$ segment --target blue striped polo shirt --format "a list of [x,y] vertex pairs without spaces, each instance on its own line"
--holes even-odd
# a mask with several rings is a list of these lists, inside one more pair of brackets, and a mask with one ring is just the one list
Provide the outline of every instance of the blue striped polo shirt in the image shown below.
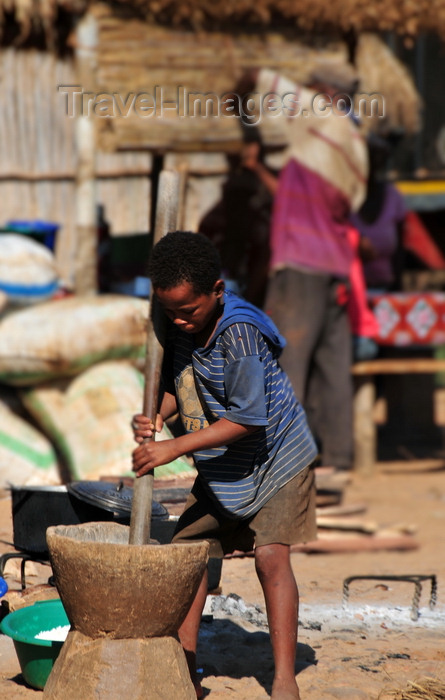
[[194,347],[194,336],[172,328],[174,335],[167,344],[166,365],[170,370],[165,377],[167,390],[176,394],[179,413],[186,432],[191,432],[204,428],[212,422],[224,418],[245,425],[259,427],[256,431],[228,445],[195,452],[193,456],[196,467],[203,483],[227,514],[239,517],[251,517],[281,488],[315,459],[317,450],[302,407],[297,400],[287,376],[277,361],[285,342],[270,319],[257,308],[230,292],[225,292],[223,313],[213,335],[205,348]]

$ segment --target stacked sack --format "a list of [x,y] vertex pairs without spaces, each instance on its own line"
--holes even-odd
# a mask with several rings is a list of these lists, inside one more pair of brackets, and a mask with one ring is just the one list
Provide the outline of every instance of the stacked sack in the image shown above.
[[[17,465],[17,452],[24,453],[23,443],[29,445],[28,453],[37,457],[26,474],[26,483],[62,483],[62,472],[71,480],[131,475],[131,453],[135,446],[130,426],[131,416],[141,411],[143,403],[143,376],[140,371],[144,364],[146,345],[146,329],[149,307],[146,300],[122,295],[105,294],[94,296],[70,296],[22,308],[0,318],[0,401],[2,386],[15,393],[34,433],[16,439],[17,429],[10,427],[0,433],[0,488],[5,488],[8,483],[23,484],[24,469]],[[156,477],[189,473],[193,467],[185,457],[155,470]],[[59,458],[58,480],[53,458],[46,456],[55,452]],[[42,444],[34,448],[35,433],[40,434]],[[166,427],[159,439],[172,437]]]
[[[45,383],[21,392],[24,404],[38,424],[50,438],[62,456],[72,478],[77,480],[97,479],[103,476],[132,476],[131,454],[136,445],[133,439],[133,432],[130,425],[132,416],[141,410],[143,399],[143,374],[126,360],[97,363],[72,380]],[[190,471],[191,467],[187,460],[179,459],[156,470],[158,476]],[[165,439],[172,436],[165,427],[158,439]]]
[[7,488],[10,483],[19,486],[42,485],[52,485],[60,483],[60,477],[57,457],[51,442],[22,415],[19,408],[11,405],[11,394],[4,388],[0,388],[0,491]]
[[99,295],[95,296],[74,296],[66,297],[19,310],[4,317],[0,322],[0,382],[16,386],[29,386],[53,379],[76,375],[97,362],[118,358],[140,361],[145,355],[146,324],[148,313],[148,303],[138,298],[119,295]]

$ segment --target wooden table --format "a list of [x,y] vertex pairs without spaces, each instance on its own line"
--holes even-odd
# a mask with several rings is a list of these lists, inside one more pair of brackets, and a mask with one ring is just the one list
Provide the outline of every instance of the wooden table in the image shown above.
[[[354,469],[363,474],[373,474],[377,456],[377,430],[373,416],[376,397],[375,379],[377,375],[402,374],[434,374],[445,370],[445,360],[426,356],[434,348],[445,343],[445,293],[439,292],[417,293],[373,294],[369,295],[369,303],[378,321],[380,330],[376,341],[382,346],[402,349],[399,357],[381,358],[355,363],[352,368],[355,388],[353,410],[354,450]],[[408,358],[403,356],[403,348],[425,348],[425,357]]]

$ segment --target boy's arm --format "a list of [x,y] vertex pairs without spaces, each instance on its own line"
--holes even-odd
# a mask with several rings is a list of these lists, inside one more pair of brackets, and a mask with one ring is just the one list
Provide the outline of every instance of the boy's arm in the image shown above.
[[[173,416],[177,411],[177,404],[176,397],[171,393],[164,391],[161,401],[156,421],[156,431],[161,432],[165,420]],[[153,434],[153,426],[150,418],[142,414],[134,415],[131,423],[134,433],[135,442],[142,443],[145,438],[151,438]]]
[[136,448],[133,453],[133,469],[138,477],[159,466],[173,461],[182,455],[206,449],[227,445],[258,430],[258,426],[244,425],[230,421],[224,417],[207,427],[192,433],[185,434],[173,439],[157,442],[153,441],[145,443]]
[[152,441],[144,443],[133,452],[133,470],[140,476],[163,464],[167,464],[182,455],[197,452],[227,445],[252,433],[260,427],[268,426],[265,392],[264,365],[262,356],[268,352],[265,340],[259,330],[251,324],[237,323],[227,329],[224,333],[228,363],[223,370],[223,377],[227,399],[227,410],[225,415],[207,427],[170,440],[165,440],[158,442]]
[[164,421],[169,418],[173,416],[178,410],[176,396],[168,392],[164,391],[164,392],[159,410],[159,412],[163,420]]

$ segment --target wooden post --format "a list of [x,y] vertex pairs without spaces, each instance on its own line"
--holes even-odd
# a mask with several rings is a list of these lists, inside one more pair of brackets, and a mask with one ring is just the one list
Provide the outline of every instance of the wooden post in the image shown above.
[[[97,269],[97,212],[96,189],[96,140],[94,116],[83,112],[88,110],[81,97],[79,108],[80,113],[76,115],[75,135],[77,155],[76,190],[76,233],[75,248],[73,252],[74,260],[73,282],[74,290],[77,294],[95,294],[98,288]],[[76,71],[82,93],[95,91],[96,54],[97,46],[97,23],[94,15],[86,14],[80,21],[76,30]]]
[[366,476],[372,475],[374,471],[377,455],[377,432],[374,420],[374,409],[376,393],[375,390],[375,380],[374,375],[354,376],[355,390],[353,408],[354,458],[354,468],[356,472]]
[[188,169],[188,162],[184,160],[179,163],[178,169],[179,177],[179,204],[177,220],[177,226],[178,230],[184,230],[186,217],[186,197],[187,191]]

